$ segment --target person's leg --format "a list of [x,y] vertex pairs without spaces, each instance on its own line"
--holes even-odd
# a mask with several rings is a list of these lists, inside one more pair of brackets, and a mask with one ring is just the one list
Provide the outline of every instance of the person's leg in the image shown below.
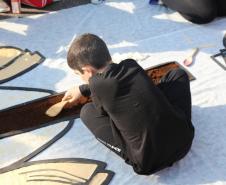
[[174,69],[176,70],[172,70],[165,75],[165,76],[161,78],[160,83],[158,86],[160,89],[162,91],[169,101],[173,106],[178,108],[183,111],[186,116],[188,120],[191,120],[191,100],[190,83],[189,78],[187,74],[184,70],[180,69]]
[[11,11],[10,10],[10,8],[6,2],[2,0],[0,0],[0,13],[7,12]]
[[118,155],[122,157],[123,153],[117,144],[115,138],[114,138],[111,126],[109,117],[105,115],[102,115],[98,112],[93,104],[94,103],[86,103],[82,108],[80,115],[80,117],[83,122],[86,126],[97,139],[99,141],[110,149]]
[[[212,21],[217,15],[217,5],[216,1],[212,0],[162,0],[165,5],[174,10],[179,12],[183,17],[190,21],[194,23],[200,24],[204,24]],[[224,1],[226,0],[221,0]]]
[[217,0],[218,11],[218,15],[221,16],[226,16],[226,0]]

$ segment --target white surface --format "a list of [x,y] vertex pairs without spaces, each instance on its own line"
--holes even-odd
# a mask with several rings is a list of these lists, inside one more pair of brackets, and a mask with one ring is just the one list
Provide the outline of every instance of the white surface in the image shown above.
[[18,78],[6,83],[8,85],[44,88],[60,91],[65,90],[76,83],[80,83],[79,79],[75,76],[67,66],[66,59],[66,52],[69,44],[73,38],[82,33],[89,32],[99,35],[105,40],[115,61],[132,56],[139,60],[147,56],[151,57],[139,63],[145,68],[158,63],[174,60],[181,62],[190,53],[191,49],[198,46],[213,45],[209,48],[203,48],[197,57],[194,65],[188,68],[198,80],[191,83],[191,87],[193,103],[193,123],[196,129],[194,142],[191,150],[185,158],[171,167],[150,176],[140,176],[135,174],[130,166],[95,140],[95,139],[78,118],[75,123],[73,129],[63,138],[41,154],[35,160],[51,158],[79,157],[95,159],[104,161],[108,164],[107,168],[116,172],[111,185],[145,185],[149,184],[160,185],[189,185],[204,184],[219,185],[226,184],[226,113],[226,73],[210,59],[210,55],[215,54],[222,47],[222,39],[226,26],[226,19],[221,19],[209,24],[200,26],[189,23],[176,13],[159,6],[150,6],[147,0],[125,0],[119,1],[107,1],[99,6],[90,4],[48,14],[29,17],[21,19],[11,19],[0,21],[0,44],[17,46],[23,49],[28,48],[32,51],[38,50],[48,58],[45,62],[33,70]]
[[39,98],[50,95],[49,93],[39,92],[33,91],[29,91],[11,90],[6,90],[0,89],[0,97],[1,101],[0,106],[0,110],[8,108],[15,105],[24,103]]

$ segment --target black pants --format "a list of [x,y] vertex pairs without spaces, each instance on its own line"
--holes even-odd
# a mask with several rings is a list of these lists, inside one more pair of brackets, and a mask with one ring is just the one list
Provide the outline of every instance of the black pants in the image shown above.
[[[188,76],[184,70],[180,69],[176,69],[171,71],[164,76],[161,80],[161,82],[158,86],[163,93],[167,98],[171,104],[177,108],[181,113],[186,115],[187,119],[190,120],[191,118],[191,101],[190,86],[190,82]],[[98,140],[110,149],[120,156],[126,160],[128,158],[124,154],[123,149],[116,145],[115,139],[113,135],[109,117],[105,115],[101,115],[94,107],[93,103],[88,103],[84,105],[81,111],[80,116],[82,120],[86,126]]]
[[194,23],[201,24],[202,24],[210,22],[218,16],[226,16],[226,0],[162,0],[165,5],[172,9],[177,11],[184,17],[188,20]]

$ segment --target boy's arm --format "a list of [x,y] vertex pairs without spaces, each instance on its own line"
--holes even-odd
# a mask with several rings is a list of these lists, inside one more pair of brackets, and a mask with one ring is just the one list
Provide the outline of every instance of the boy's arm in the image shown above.
[[77,100],[82,96],[89,97],[91,93],[90,92],[89,85],[87,84],[83,84],[85,85],[75,86],[66,91],[64,96],[61,101],[67,101],[67,105],[66,103],[65,108],[70,108],[76,105],[77,105]]
[[94,100],[94,104],[96,104],[101,107],[106,111],[110,109],[113,103],[117,92],[118,86],[117,80],[112,78],[103,78],[100,76],[97,75],[91,79],[90,82],[90,88],[92,92],[92,98],[94,98],[96,99],[96,103]]
[[80,85],[79,88],[80,91],[83,96],[88,97],[92,94],[91,93],[90,88],[88,84],[82,84],[84,85]]

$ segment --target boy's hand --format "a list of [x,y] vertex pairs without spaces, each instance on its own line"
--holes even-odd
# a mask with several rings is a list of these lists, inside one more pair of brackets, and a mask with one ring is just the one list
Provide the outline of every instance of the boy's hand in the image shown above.
[[77,105],[77,101],[82,95],[78,86],[76,86],[72,88],[68,90],[67,90],[63,98],[62,97],[62,101],[67,101],[67,104],[63,107],[67,108],[71,108],[76,105]]

